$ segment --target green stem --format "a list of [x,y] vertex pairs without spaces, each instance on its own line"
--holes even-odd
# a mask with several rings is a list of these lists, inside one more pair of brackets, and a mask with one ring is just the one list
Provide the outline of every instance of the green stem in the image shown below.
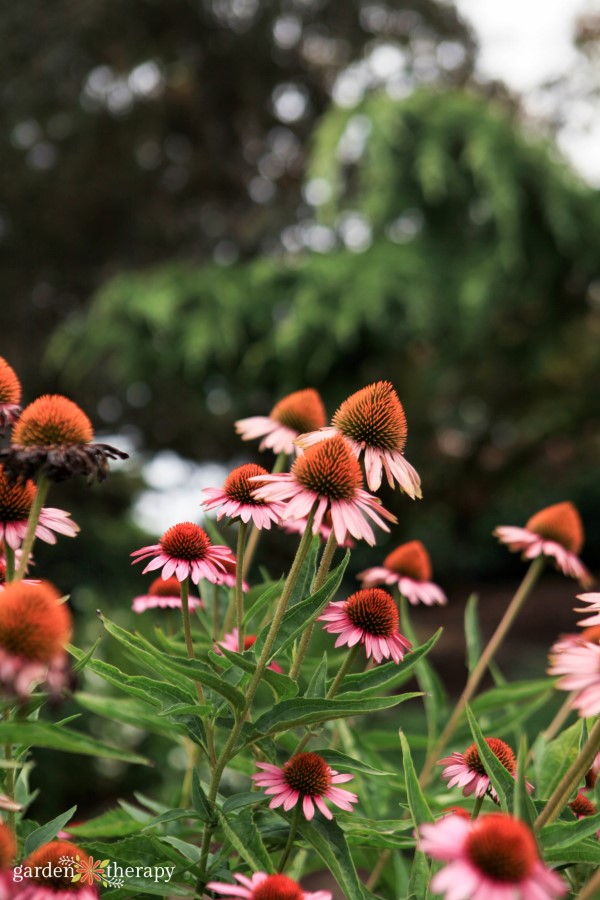
[[570,796],[592,765],[596,755],[600,750],[600,719],[598,719],[593,727],[585,744],[580,753],[563,777],[548,800],[546,805],[534,823],[537,830],[541,829],[545,825],[554,821],[568,802]]
[[301,805],[299,801],[295,807],[288,836],[287,842],[277,869],[278,873],[282,873],[291,852],[297,831],[301,813]]
[[29,514],[26,534],[21,549],[21,556],[19,565],[14,576],[14,580],[22,579],[26,570],[35,540],[35,532],[38,524],[41,511],[50,487],[50,483],[43,473],[40,473],[37,484],[37,489]]
[[[334,554],[337,547],[337,543],[333,528],[323,551],[319,567],[313,583],[311,587],[311,592],[314,593],[323,585],[329,572]],[[313,622],[304,632],[300,641],[290,672],[290,678],[296,680],[309,645],[312,635],[315,623]]]
[[[326,695],[327,700],[332,699],[336,694],[345,676],[348,672],[355,660],[362,647],[359,642],[348,651]],[[300,753],[308,743],[318,732],[308,731],[302,738],[296,748],[294,754]]]
[[480,812],[483,802],[485,798],[485,793],[479,797],[477,797],[474,806],[471,816],[471,821],[476,820]]
[[233,625],[235,613],[235,597],[236,599],[235,589],[230,589],[229,594],[228,602],[223,625],[223,633],[225,634],[229,633]]
[[238,650],[241,654],[244,650],[244,628],[243,624],[244,608],[243,583],[243,562],[247,531],[248,528],[247,523],[240,521],[238,529],[237,549],[236,558],[236,585],[235,589],[236,605],[236,616],[238,632]]
[[477,690],[489,665],[525,602],[542,571],[544,564],[544,557],[538,557],[531,564],[523,580],[495,631],[470,675],[461,696],[441,734],[428,755],[419,779],[422,788],[428,783],[437,760],[456,728],[468,704]]
[[[195,654],[191,630],[191,626],[189,608],[189,579],[187,578],[180,583],[180,589],[182,616],[186,647],[189,660],[195,660]],[[216,756],[211,722],[207,719],[205,723],[209,758],[213,764],[216,760]],[[195,685],[198,698],[200,705],[205,705],[205,699],[202,686],[199,681],[195,681]]]
[[[254,525],[252,529],[248,540],[242,571],[243,577],[247,576],[256,551],[261,534],[261,530]],[[276,458],[271,474],[276,474],[282,472],[286,466],[288,457],[287,453],[280,453]]]
[[217,583],[212,585],[212,622],[213,640],[217,641],[219,637],[219,591]]
[[[246,704],[234,723],[220,755],[214,764],[207,800],[212,807],[216,799],[222,775],[235,747],[257,690],[268,664],[279,628],[309,549],[312,537],[312,524],[315,512],[315,506],[309,514],[306,529],[303,535],[273,616],[272,622],[255,670],[246,690]],[[203,885],[212,834],[215,827],[215,823],[206,823],[204,828],[201,849],[199,885]]]
[[14,579],[15,569],[15,555],[13,550],[5,539],[4,542],[4,548],[6,564],[5,582],[10,582]]
[[600,895],[600,869],[586,882],[578,896],[578,900],[596,900]]

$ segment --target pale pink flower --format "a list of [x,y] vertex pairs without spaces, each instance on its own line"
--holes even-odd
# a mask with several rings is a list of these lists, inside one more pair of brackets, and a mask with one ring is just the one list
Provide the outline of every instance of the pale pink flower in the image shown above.
[[429,887],[434,893],[443,894],[446,900],[552,900],[567,894],[567,887],[563,880],[540,860],[535,838],[523,821],[501,813],[493,813],[468,821],[460,816],[447,816],[432,824],[425,824],[420,827],[420,849],[434,859],[448,864],[436,873]]
[[210,882],[206,885],[207,889],[222,895],[224,900],[236,900],[241,897],[247,900],[332,900],[332,894],[328,891],[307,892],[296,882],[282,874],[270,875],[263,872],[255,872],[250,878],[240,874],[233,874],[238,884],[215,882]]
[[387,592],[377,588],[359,590],[344,601],[331,602],[317,619],[328,623],[323,626],[327,632],[339,635],[335,643],[336,648],[346,644],[350,648],[358,643],[364,644],[366,657],[372,656],[378,664],[391,657],[397,664],[402,661],[406,651],[411,649],[411,642],[399,632],[399,613],[395,602]]
[[593,580],[589,572],[578,557],[584,541],[583,528],[579,514],[571,502],[563,502],[544,508],[529,519],[524,528],[513,526],[499,526],[493,531],[494,535],[512,551],[523,553],[523,558],[529,560],[542,556],[552,558],[557,568],[567,576],[577,579],[584,586],[589,585]]
[[379,500],[362,488],[362,478],[359,465],[342,436],[336,436],[311,448],[294,462],[290,473],[285,473],[261,476],[252,480],[262,484],[254,493],[260,499],[283,501],[285,506],[282,516],[284,520],[305,518],[315,509],[312,530],[314,534],[319,533],[325,514],[329,511],[337,543],[342,545],[348,534],[358,539],[363,539],[370,545],[375,544],[375,535],[368,521],[367,516],[386,532],[390,530],[381,517],[393,522],[397,521],[395,516],[383,508]]
[[230,473],[221,489],[208,488],[203,491],[207,496],[202,505],[207,511],[218,509],[217,521],[226,516],[233,519],[239,519],[246,524],[251,521],[259,529],[270,529],[273,523],[278,524],[284,509],[284,503],[274,501],[260,500],[254,494],[257,485],[248,479],[269,474],[266,469],[258,465],[251,463],[236,468]]
[[575,612],[586,613],[587,616],[591,613],[597,614],[576,622],[580,626],[591,626],[600,625],[600,593],[585,593],[577,595],[577,599],[590,605],[586,608],[575,608]]
[[401,545],[385,557],[382,566],[370,568],[358,574],[357,578],[367,587],[383,584],[388,585],[397,585],[399,592],[413,605],[420,603],[430,606],[434,604],[444,605],[448,600],[439,586],[431,581],[432,571],[430,558],[423,544],[416,540]]
[[293,755],[282,768],[268,763],[258,762],[256,766],[264,771],[251,776],[258,786],[266,789],[265,794],[273,796],[269,804],[270,808],[282,807],[287,812],[301,801],[304,817],[309,821],[314,817],[315,805],[328,820],[334,816],[325,804],[325,798],[341,809],[352,812],[352,804],[358,802],[358,796],[336,785],[352,780],[353,776],[349,774],[340,774],[329,766],[321,756],[313,752],[304,752]]
[[[232,552],[232,556],[223,561],[225,572],[218,583],[229,588],[235,588],[236,586],[237,561],[235,556]],[[247,592],[250,588],[248,583],[244,580],[242,582],[242,588],[243,592]]]
[[133,564],[151,558],[142,573],[162,569],[162,577],[164,581],[174,575],[180,583],[190,577],[196,585],[200,579],[205,579],[213,583],[222,584],[227,573],[225,563],[234,555],[227,546],[213,545],[205,531],[194,523],[187,522],[174,525],[164,533],[158,544],[147,546],[132,553]]
[[[234,628],[231,632],[225,634],[222,640],[217,642],[214,647],[215,653],[221,653],[221,646],[232,652],[239,652],[239,632],[238,628]],[[256,642],[257,636],[253,634],[244,636],[244,650],[250,649]],[[267,668],[280,674],[283,674],[283,669],[276,662],[272,662]]]
[[600,714],[600,625],[583,630],[580,635],[572,636],[568,640],[564,638],[555,643],[551,649],[549,674],[562,676],[556,686],[560,689],[575,693],[572,705],[582,717],[590,717]]
[[301,435],[295,443],[303,449],[336,434],[341,434],[348,442],[357,458],[363,453],[367,484],[370,490],[377,491],[381,485],[384,470],[390,487],[394,488],[396,482],[412,499],[422,498],[420,476],[404,457],[403,453],[407,435],[406,417],[401,403],[391,383],[382,381],[370,385],[353,394],[343,402],[332,418],[332,426]]
[[[28,517],[38,489],[30,479],[22,483],[9,481],[0,465],[0,542],[4,541],[13,550],[20,548],[28,529]],[[56,534],[73,537],[78,533],[79,527],[70,517],[70,513],[54,508],[42,508],[35,533],[36,537],[50,544],[56,544]]]
[[[449,788],[456,786],[462,788],[464,797],[472,795],[478,798],[482,797],[489,793],[494,802],[498,802],[498,797],[482,762],[476,745],[474,742],[464,753],[454,752],[448,757],[439,760],[437,764],[446,766],[442,773],[442,778],[447,779]],[[511,775],[515,778],[517,773],[517,765],[515,756],[509,745],[497,738],[485,738],[487,744],[491,751]],[[533,785],[526,782],[528,793],[533,792]]]
[[271,449],[275,454],[299,452],[293,441],[303,432],[316,430],[326,424],[326,416],[322,401],[317,391],[311,388],[290,393],[275,405],[268,416],[257,416],[239,420],[235,424],[236,431],[245,441],[263,437],[258,450]]
[[[147,594],[135,597],[132,603],[132,610],[137,613],[142,613],[148,610],[158,608],[181,609],[181,602],[180,583],[174,576],[165,580],[161,577],[157,577],[151,584]],[[204,608],[204,603],[200,598],[189,595],[188,600],[189,609],[194,610],[198,608]]]

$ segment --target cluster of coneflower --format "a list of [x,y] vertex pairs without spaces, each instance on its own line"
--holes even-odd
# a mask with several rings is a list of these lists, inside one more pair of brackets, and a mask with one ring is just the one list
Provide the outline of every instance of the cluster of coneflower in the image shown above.
[[[201,507],[237,525],[236,552],[194,521],[174,523],[156,542],[131,553],[155,579],[133,602],[134,612],[179,609],[188,657],[196,659],[195,613],[208,605],[202,594],[205,584],[228,587],[232,603],[222,617],[217,590],[212,591],[212,648],[218,655],[243,653],[253,647],[258,637],[246,631],[245,599],[259,533],[277,527],[300,536],[296,557],[270,613],[270,624],[245,687],[246,705],[219,746],[213,720],[205,723],[207,742],[205,763],[210,774],[207,804],[216,804],[223,773],[239,751],[239,738],[266,669],[282,674],[285,660],[275,658],[275,641],[314,536],[321,538],[322,550],[311,592],[323,587],[337,549],[362,541],[373,547],[377,529],[388,533],[397,520],[376,495],[384,479],[412,499],[421,499],[421,478],[404,456],[408,427],[402,405],[390,382],[377,382],[358,391],[342,403],[328,424],[322,400],[314,389],[304,389],[281,399],[268,414],[238,421],[235,428],[243,440],[260,439],[259,449],[277,455],[271,471],[251,462],[232,469],[221,488],[206,488]],[[70,685],[66,647],[73,629],[64,592],[46,581],[30,578],[35,538],[54,543],[57,534],[75,538],[78,528],[67,512],[43,506],[51,484],[77,474],[103,480],[110,460],[126,456],[110,445],[95,443],[90,419],[71,400],[57,395],[41,397],[20,411],[20,384],[10,365],[0,358],[0,424],[12,430],[9,443],[0,452],[0,539],[2,543],[0,613],[0,684],[7,711],[21,709],[35,692],[58,698]],[[462,695],[438,739],[430,748],[419,780],[426,787],[437,763],[443,766],[442,778],[476,800],[472,813],[455,806],[432,823],[417,823],[417,848],[446,865],[434,875],[429,889],[451,900],[550,900],[568,892],[565,880],[544,863],[530,825],[504,812],[479,813],[484,799],[498,803],[498,796],[478,743],[443,757],[488,667],[546,561],[587,587],[592,579],[579,557],[584,532],[576,507],[566,501],[536,512],[523,527],[499,526],[494,533],[500,541],[532,563],[525,580],[471,674]],[[341,600],[326,600],[295,645],[287,676],[299,680],[316,622],[336,638],[332,648],[348,648],[326,695],[331,700],[362,652],[366,666],[401,664],[414,648],[402,631],[396,593],[410,604],[432,607],[447,603],[443,589],[433,582],[430,556],[420,540],[412,540],[396,547],[374,566],[356,575],[362,586]],[[339,786],[352,780],[354,775],[331,768],[320,751],[305,749],[318,733],[306,730],[292,755],[256,759],[252,783],[269,798],[269,807],[289,816],[289,838],[277,862],[277,872],[227,870],[226,880],[211,879],[209,860],[218,822],[207,822],[200,840],[199,888],[231,900],[332,900],[329,890],[308,891],[284,872],[297,838],[300,820],[333,819],[332,807],[350,813],[359,801],[357,794]],[[590,617],[581,633],[561,638],[551,650],[550,674],[561,676],[556,686],[569,692],[568,705],[588,719],[600,714],[600,594],[581,594]],[[11,825],[21,812],[6,780],[3,803],[10,820],[0,830],[0,896],[60,900],[65,892],[96,896],[96,886],[42,878],[16,889],[8,874],[17,850]],[[550,799],[542,824],[553,820],[568,804],[576,817],[597,813],[584,788],[571,798],[584,776],[591,784],[600,766],[600,731],[596,724],[572,769],[569,787]],[[510,746],[497,737],[485,737],[487,748],[510,776],[517,777],[517,762]],[[54,860],[62,840],[36,850]],[[386,859],[385,850],[374,870],[380,874]],[[202,684],[196,684],[200,703],[204,700]],[[198,587],[199,595],[190,594],[190,583]]]

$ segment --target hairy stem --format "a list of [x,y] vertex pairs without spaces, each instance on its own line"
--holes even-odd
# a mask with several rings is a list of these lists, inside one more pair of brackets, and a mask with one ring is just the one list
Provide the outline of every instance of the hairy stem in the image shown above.
[[236,619],[238,631],[238,650],[241,654],[244,650],[244,628],[243,624],[244,608],[243,583],[243,566],[244,552],[246,544],[247,524],[240,520],[238,528],[237,550],[236,557],[236,582],[235,591],[236,613]]
[[37,484],[37,489],[29,514],[26,534],[21,549],[21,555],[20,562],[14,576],[14,580],[22,579],[26,570],[35,540],[35,534],[41,511],[50,487],[50,483],[43,473],[40,473]]
[[[242,571],[243,577],[246,577],[249,571],[257,548],[261,533],[261,530],[254,525],[252,529],[248,541]],[[285,469],[288,457],[287,453],[280,453],[276,458],[271,474],[276,474],[281,472]]]
[[[191,660],[195,659],[195,653],[192,639],[189,606],[189,579],[186,579],[180,583],[180,589],[182,616],[185,640],[188,657]],[[207,737],[208,753],[209,758],[213,764],[216,762],[216,757],[212,727],[210,720],[206,719],[205,728]],[[205,706],[205,699],[202,686],[199,681],[195,681],[195,685],[199,703]]]
[[571,794],[591,767],[596,755],[600,750],[600,719],[598,719],[593,727],[581,752],[567,771],[548,800],[546,805],[534,823],[537,830],[545,825],[554,821],[567,803]]
[[277,870],[279,873],[283,872],[293,846],[297,831],[302,808],[299,802],[298,802],[295,807],[286,844]]
[[[330,535],[323,551],[319,567],[311,588],[312,593],[316,592],[324,583],[329,572],[334,554],[337,547],[337,542],[332,528]],[[290,677],[295,680],[297,679],[300,669],[308,648],[312,635],[314,627],[314,621],[304,632],[299,644],[290,673]]]

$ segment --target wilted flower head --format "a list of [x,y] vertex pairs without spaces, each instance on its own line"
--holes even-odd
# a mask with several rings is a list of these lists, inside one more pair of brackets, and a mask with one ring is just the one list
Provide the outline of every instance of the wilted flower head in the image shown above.
[[43,395],[25,408],[13,430],[10,448],[0,450],[0,458],[10,479],[24,481],[41,471],[52,481],[60,481],[79,473],[103,481],[108,473],[108,459],[127,458],[127,454],[109,445],[93,442],[94,434],[89,418],[74,402],[60,395]]
[[496,813],[480,816],[473,822],[459,816],[447,816],[432,824],[420,826],[420,849],[434,859],[446,863],[445,867],[434,875],[430,887],[435,894],[443,894],[446,900],[471,900],[475,898],[501,900],[552,900],[567,893],[567,886],[560,877],[546,866],[540,858],[535,838],[525,823],[508,815]]
[[557,568],[566,575],[578,579],[584,587],[592,581],[591,575],[578,557],[582,547],[584,538],[582,522],[578,512],[571,502],[563,502],[544,508],[529,519],[524,528],[513,526],[498,526],[493,534],[513,552],[523,552],[523,559],[531,559],[541,556],[552,558]]
[[14,370],[3,357],[0,357],[0,433],[8,427],[16,422],[21,411],[20,403],[21,399],[21,384]]
[[[498,797],[484,766],[478,751],[477,745],[473,743],[464,753],[455,752],[450,756],[438,761],[438,765],[446,766],[442,773],[442,777],[448,781],[448,788],[458,786],[462,788],[464,796],[473,795],[478,798],[489,793],[493,800],[498,803]],[[485,738],[486,743],[494,755],[514,778],[517,773],[517,765],[514,753],[508,744],[497,738]],[[533,791],[533,786],[527,782],[527,788],[529,792]]]
[[203,501],[202,506],[207,510],[218,509],[217,520],[225,516],[247,523],[251,521],[259,529],[270,529],[273,522],[277,524],[280,520],[284,505],[279,502],[258,499],[254,494],[257,485],[249,479],[268,474],[267,470],[257,464],[249,463],[236,468],[229,474],[221,489],[210,488],[204,489],[207,499]]
[[[29,514],[37,492],[35,484],[30,480],[19,482],[10,482],[0,464],[0,543],[3,539],[11,549],[16,550],[20,548],[27,532]],[[35,531],[36,537],[50,544],[56,543],[56,532],[73,538],[79,531],[77,524],[72,521],[68,512],[52,508],[42,508]]]
[[174,575],[180,583],[190,577],[196,585],[202,577],[217,584],[222,582],[226,574],[225,561],[230,560],[233,555],[229,547],[213,544],[205,531],[194,523],[184,522],[173,526],[162,535],[158,544],[146,546],[132,553],[133,565],[150,557],[150,561],[143,570],[143,574],[161,568],[164,581]]
[[309,388],[291,393],[279,401],[273,408],[268,416],[257,416],[238,420],[235,424],[236,431],[245,441],[263,437],[258,450],[271,449],[275,454],[283,453],[290,454],[298,450],[293,441],[303,432],[316,430],[326,424],[326,414],[321,398],[316,390]]
[[252,776],[257,785],[266,789],[264,794],[273,795],[269,805],[271,809],[282,806],[285,811],[292,809],[295,805],[301,802],[304,816],[308,821],[313,818],[316,806],[327,819],[333,819],[332,814],[324,802],[325,798],[338,807],[351,812],[353,803],[358,802],[358,796],[336,786],[353,779],[351,774],[340,774],[331,768],[319,754],[312,752],[304,752],[293,755],[282,768],[271,764],[258,762],[256,766],[263,771]]
[[600,714],[600,626],[594,626],[566,639],[561,639],[551,647],[549,675],[562,675],[556,686],[560,689],[576,693],[571,705],[579,711],[580,716],[588,717]]
[[330,891],[305,892],[299,884],[286,876],[282,874],[269,875],[263,872],[255,872],[250,878],[240,874],[233,874],[238,884],[230,884],[222,882],[209,882],[206,886],[208,890],[215,892],[223,896],[223,900],[237,900],[241,897],[247,900],[333,900]]
[[[147,594],[134,598],[132,605],[132,610],[137,613],[141,613],[151,609],[160,608],[181,609],[180,583],[174,576],[165,580],[161,577],[157,577],[151,584]],[[190,611],[205,606],[200,598],[188,595],[188,604]]]
[[364,462],[368,489],[376,491],[381,485],[384,470],[389,484],[393,488],[396,484],[413,499],[421,497],[420,476],[403,456],[407,433],[406,417],[401,403],[391,383],[382,381],[370,385],[355,393],[341,404],[332,419],[332,426],[313,433],[302,434],[296,442],[300,447],[305,448],[336,433],[343,435],[358,458],[364,452]]
[[346,600],[330,603],[317,619],[327,622],[324,628],[327,632],[339,634],[334,647],[345,645],[351,647],[359,643],[364,644],[366,657],[372,656],[378,664],[385,658],[391,658],[397,663],[401,662],[406,651],[411,649],[411,642],[399,632],[399,614],[396,604],[390,594],[378,588],[358,590]]
[[32,582],[15,581],[5,585],[0,604],[0,686],[6,695],[22,698],[28,696],[36,685],[41,685],[54,695],[58,695],[68,682],[68,664],[64,647],[71,637],[71,615],[59,592],[53,585],[46,581]]
[[363,489],[360,467],[342,436],[335,436],[310,448],[294,462],[290,473],[285,473],[261,476],[251,479],[257,483],[256,498],[284,502],[283,519],[304,519],[315,508],[312,531],[316,535],[321,527],[325,515],[329,510],[336,539],[339,545],[344,542],[348,533],[371,544],[375,544],[375,537],[367,516],[386,532],[390,530],[381,517],[395,522],[397,518],[382,507],[378,499]]
[[382,566],[372,568],[359,573],[357,577],[366,588],[381,584],[398,586],[399,591],[414,606],[420,602],[426,605],[445,604],[448,600],[440,587],[431,581],[432,573],[430,557],[424,545],[418,539],[401,545],[385,557]]
[[17,900],[98,900],[98,890],[82,878],[74,882],[72,877],[77,875],[76,866],[79,858],[84,858],[82,851],[69,841],[55,840],[41,846],[27,857],[23,864],[24,874],[30,869],[33,877],[27,877],[18,888]]

